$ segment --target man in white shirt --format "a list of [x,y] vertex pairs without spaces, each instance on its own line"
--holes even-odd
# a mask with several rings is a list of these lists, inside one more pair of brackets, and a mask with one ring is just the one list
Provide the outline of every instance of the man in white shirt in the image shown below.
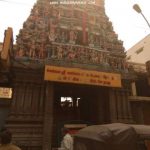
[[64,150],[73,150],[73,139],[69,132],[70,131],[66,128],[64,128],[63,127],[62,132],[64,136],[62,141],[61,142],[61,149]]

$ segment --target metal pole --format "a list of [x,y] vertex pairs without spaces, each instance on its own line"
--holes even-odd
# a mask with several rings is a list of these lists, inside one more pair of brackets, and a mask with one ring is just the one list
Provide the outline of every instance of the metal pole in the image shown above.
[[150,24],[142,12],[141,13],[141,14],[147,23],[150,29]]

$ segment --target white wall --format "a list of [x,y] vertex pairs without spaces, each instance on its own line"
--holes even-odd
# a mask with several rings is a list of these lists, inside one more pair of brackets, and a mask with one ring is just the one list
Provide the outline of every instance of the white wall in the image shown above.
[[[150,34],[147,36],[132,47],[127,51],[127,60],[128,61],[130,62],[143,63],[145,64],[146,61],[150,60]],[[142,51],[137,54],[137,51],[142,48],[143,46],[143,51]],[[131,58],[132,59],[128,59],[130,56]]]

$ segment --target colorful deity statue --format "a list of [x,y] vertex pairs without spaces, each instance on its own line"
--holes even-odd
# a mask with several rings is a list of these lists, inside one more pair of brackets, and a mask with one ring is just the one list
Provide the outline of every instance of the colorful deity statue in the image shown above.
[[69,43],[71,44],[75,44],[77,37],[77,35],[75,31],[73,30],[72,29],[69,33]]
[[75,59],[75,54],[76,56],[74,48],[71,46],[70,47],[68,55],[68,59],[72,61]]
[[90,47],[94,47],[94,38],[93,34],[90,34],[88,40],[88,42]]
[[23,57],[25,54],[25,50],[24,52],[23,48],[20,47],[16,54],[17,57]]
[[45,51],[43,43],[39,48],[38,54],[38,58],[41,59],[45,58],[44,57],[44,53]]
[[63,59],[63,48],[61,46],[57,46],[57,59],[60,59],[58,60]]
[[61,34],[61,42],[66,43],[67,41],[67,36],[65,32],[63,31]]
[[54,42],[56,39],[56,26],[57,26],[53,20],[50,20],[50,24],[49,35],[49,41]]
[[34,58],[36,56],[35,49],[35,41],[32,41],[30,46],[29,55],[29,56]]

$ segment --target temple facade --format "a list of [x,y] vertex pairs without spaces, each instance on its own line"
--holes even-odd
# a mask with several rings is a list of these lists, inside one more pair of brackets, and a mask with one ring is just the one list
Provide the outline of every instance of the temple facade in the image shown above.
[[6,120],[6,125],[13,133],[15,142],[24,150],[50,150],[54,147],[59,147],[60,143],[61,135],[60,131],[63,126],[68,125],[77,125],[86,124],[86,125],[116,122],[134,123],[128,98],[132,93],[131,85],[135,81],[136,77],[135,72],[127,65],[125,58],[126,56],[124,51],[123,42],[119,40],[117,35],[114,31],[111,23],[105,13],[105,9],[104,0],[88,1],[62,1],[38,0],[33,7],[29,16],[23,24],[23,27],[18,34],[16,44],[13,49],[13,59],[11,69],[13,76],[11,83],[13,90],[13,94],[10,107],[10,112]]

